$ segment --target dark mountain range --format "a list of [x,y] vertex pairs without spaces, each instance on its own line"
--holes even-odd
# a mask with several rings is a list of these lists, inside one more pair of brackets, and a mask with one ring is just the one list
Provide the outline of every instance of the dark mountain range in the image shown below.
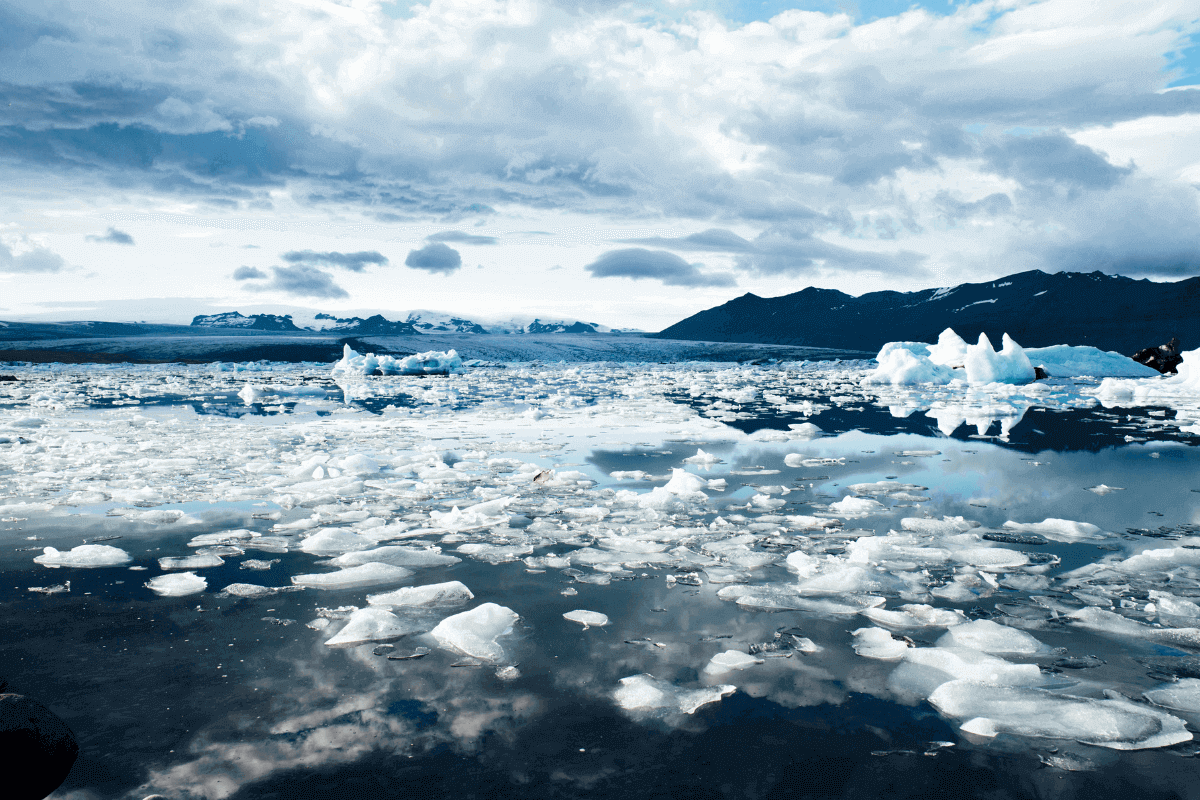
[[214,328],[238,328],[265,331],[298,331],[302,330],[293,324],[290,315],[257,314],[246,317],[235,311],[209,315],[198,315],[193,318],[190,326]]
[[334,333],[350,333],[364,335],[410,335],[418,333],[414,326],[406,322],[390,321],[378,314],[364,319],[356,317],[346,318],[338,318],[319,312],[314,318],[320,320],[332,320],[334,324],[321,330],[325,332]]
[[717,307],[697,313],[651,336],[668,339],[798,345],[834,348],[876,350],[889,341],[935,342],[940,332],[949,326],[970,343],[983,331],[998,346],[1002,334],[1008,332],[1021,346],[1038,347],[1056,344],[1088,345],[1129,354],[1177,336],[1185,350],[1200,347],[1200,277],[1165,284],[1100,273],[1046,273],[1034,270],[988,282],[914,292],[874,292],[855,297],[839,291],[812,287],[782,297],[764,298],[749,293]]

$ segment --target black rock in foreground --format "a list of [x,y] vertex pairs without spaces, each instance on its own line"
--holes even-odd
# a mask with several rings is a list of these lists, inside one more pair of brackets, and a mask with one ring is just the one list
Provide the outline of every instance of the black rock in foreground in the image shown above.
[[4,765],[4,796],[10,800],[41,800],[55,790],[67,776],[76,759],[79,749],[74,734],[60,718],[39,702],[20,694],[0,694],[0,764]]
[[1200,277],[1165,284],[1099,273],[1046,273],[1034,270],[983,283],[904,293],[891,291],[867,293],[857,298],[839,291],[812,287],[783,297],[763,298],[750,293],[683,320],[652,336],[667,339],[780,344],[835,348],[875,350],[890,341],[936,341],[940,332],[949,326],[967,341],[974,341],[982,331],[997,342],[1005,331],[1024,347],[1039,347],[1057,344],[1088,345],[1130,354],[1153,342],[1179,336],[1184,350],[1200,346]]

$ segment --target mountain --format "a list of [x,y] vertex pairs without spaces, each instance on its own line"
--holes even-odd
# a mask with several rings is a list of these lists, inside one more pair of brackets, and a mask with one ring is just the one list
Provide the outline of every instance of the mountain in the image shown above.
[[390,321],[379,314],[374,315],[364,319],[358,317],[344,318],[339,318],[319,312],[315,317],[316,320],[330,321],[334,324],[322,326],[319,330],[324,333],[350,333],[362,335],[412,335],[418,333],[414,326],[406,322]]
[[425,311],[412,311],[407,318],[407,322],[420,332],[425,333],[466,333],[485,334],[490,332],[473,321],[437,312]]
[[619,332],[606,326],[569,319],[555,319],[543,321],[539,318],[517,317],[499,320],[483,320],[478,322],[434,311],[418,310],[409,313],[406,321],[423,333],[532,334],[556,334],[560,333],[589,334]]
[[193,318],[191,326],[211,328],[236,328],[266,331],[300,331],[301,329],[294,325],[290,315],[257,314],[249,316],[243,316],[237,311],[208,315],[198,315]]
[[749,293],[717,307],[697,313],[652,336],[667,339],[800,345],[846,349],[876,350],[889,341],[935,342],[941,331],[949,326],[965,339],[972,342],[984,331],[996,344],[1005,331],[1024,347],[1038,347],[1056,344],[1086,345],[1130,354],[1144,347],[1160,345],[1177,335],[1184,349],[1200,348],[1200,277],[1165,284],[1100,273],[1046,273],[1036,269],[988,282],[912,292],[874,292],[855,297],[839,291],[812,287],[782,297],[764,298]]

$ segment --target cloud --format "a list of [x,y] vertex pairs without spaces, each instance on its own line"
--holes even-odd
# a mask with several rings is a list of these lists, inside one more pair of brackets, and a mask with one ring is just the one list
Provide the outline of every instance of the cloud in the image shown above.
[[606,252],[594,262],[584,267],[595,277],[627,277],[635,280],[642,279],[658,280],[665,285],[691,287],[731,287],[737,285],[733,275],[726,273],[704,273],[698,267],[669,252],[647,250],[640,247]]
[[363,251],[350,253],[330,252],[315,252],[311,250],[285,252],[282,256],[283,260],[293,263],[337,267],[356,272],[363,272],[367,265],[386,266],[390,260],[377,251]]
[[44,247],[26,242],[21,243],[22,247],[16,252],[4,242],[0,242],[0,273],[48,273],[61,271],[65,266],[65,261],[61,256]]
[[133,237],[127,233],[109,226],[107,232],[103,236],[93,235],[87,235],[86,240],[93,242],[103,242],[126,245],[135,245]]
[[334,282],[330,274],[307,265],[300,265],[293,267],[271,267],[274,277],[266,284],[246,284],[247,290],[263,292],[272,291],[302,297],[308,297],[324,299],[334,299],[350,297],[348,293]]
[[436,233],[426,237],[426,241],[455,242],[464,244],[481,245],[493,245],[498,243],[497,238],[490,236],[476,235],[468,234],[463,232],[450,230]]
[[251,279],[264,279],[268,277],[267,273],[255,267],[249,266],[241,266],[236,269],[232,276],[233,279],[239,281]]
[[728,230],[718,229],[709,229],[701,232],[678,238],[654,237],[618,240],[624,243],[641,244],[664,247],[678,251],[695,251],[740,253],[753,251],[754,247],[749,241]]
[[1109,163],[1100,154],[1062,134],[1007,137],[1001,142],[986,149],[984,155],[992,169],[1000,174],[1033,184],[1050,182],[1092,189],[1105,189],[1113,187],[1120,179],[1132,172],[1131,168],[1119,168]]
[[420,249],[410,251],[405,260],[406,266],[435,273],[451,274],[462,266],[462,260],[460,254],[445,244],[435,242]]

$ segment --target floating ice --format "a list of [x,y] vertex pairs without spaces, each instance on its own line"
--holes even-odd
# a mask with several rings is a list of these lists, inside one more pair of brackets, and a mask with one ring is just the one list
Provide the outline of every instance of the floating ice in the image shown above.
[[385,640],[399,637],[417,630],[411,623],[386,610],[378,608],[364,608],[353,612],[345,626],[324,644],[331,646]]
[[676,711],[691,715],[702,706],[715,702],[736,691],[736,685],[721,685],[691,690],[681,688],[648,674],[641,674],[620,679],[619,686],[613,694],[618,707],[632,712]]
[[395,607],[406,606],[448,606],[459,605],[475,598],[470,590],[458,580],[447,582],[402,588],[388,593],[367,596],[367,601],[370,605]]
[[886,510],[884,505],[873,499],[849,495],[829,505],[829,513],[848,518],[860,518]]
[[907,641],[895,639],[890,632],[881,628],[858,628],[852,632],[854,639],[853,648],[858,655],[868,658],[880,660],[900,660],[911,646]]
[[951,328],[947,328],[940,333],[937,344],[927,346],[926,354],[934,364],[953,368],[964,366],[969,345]]
[[332,562],[339,567],[360,565],[370,562],[380,562],[408,568],[423,568],[452,565],[461,562],[460,558],[442,553],[439,547],[422,548],[398,545],[391,545],[367,550],[346,553],[333,559]]
[[937,647],[948,648],[961,647],[988,653],[1003,653],[1031,655],[1048,652],[1049,648],[1027,633],[986,619],[980,619],[950,628],[937,642]]
[[1200,713],[1200,680],[1193,678],[1183,678],[1174,683],[1165,684],[1158,688],[1143,692],[1143,696],[1157,705],[1176,710],[1192,713]]
[[501,636],[511,633],[518,616],[512,609],[489,602],[470,610],[449,617],[441,621],[430,633],[440,646],[472,657],[498,662],[504,658],[504,650],[496,640]]
[[333,365],[331,373],[335,375],[343,374],[352,375],[374,375],[377,371],[387,375],[417,375],[448,374],[462,370],[463,365],[462,360],[454,349],[444,352],[430,351],[399,358],[387,355],[376,355],[372,353],[361,355],[356,353],[347,343],[344,347],[342,359]]
[[104,567],[122,565],[132,560],[131,556],[122,549],[107,545],[86,544],[77,546],[68,551],[60,551],[53,547],[44,548],[43,554],[32,559],[37,563],[52,567]]
[[1018,523],[1014,521],[1006,521],[1003,526],[1005,530],[1020,533],[1034,533],[1055,541],[1066,542],[1074,542],[1105,539],[1110,537],[1097,526],[1090,523],[1052,518],[1047,518],[1041,523]]
[[323,528],[316,531],[301,542],[299,549],[305,552],[317,555],[337,555],[370,549],[377,543],[373,540],[346,528]]
[[755,665],[764,663],[763,660],[737,650],[727,650],[713,656],[703,670],[704,675],[715,675],[727,673],[736,670],[743,670]]
[[205,578],[199,576],[192,572],[184,572],[158,576],[146,582],[145,586],[161,596],[175,597],[189,595],[203,592],[207,586],[207,582]]
[[1200,628],[1192,627],[1157,627],[1125,617],[1114,612],[1089,606],[1068,614],[1073,624],[1094,631],[1110,635],[1140,638],[1187,649],[1200,650]]
[[983,736],[1007,733],[1022,736],[1077,740],[1089,744],[1121,750],[1130,750],[1168,746],[1192,739],[1181,719],[1148,707],[1117,699],[1094,699],[1060,695],[1042,689],[993,686],[956,679],[941,685],[929,696],[929,702],[944,715],[965,720],[963,730]]
[[877,356],[878,367],[864,378],[865,383],[872,384],[910,385],[928,383],[943,385],[963,375],[956,375],[954,369],[934,363],[927,355],[915,353],[905,347],[895,345],[906,345],[910,343],[888,343]]
[[705,452],[703,449],[698,449],[695,455],[683,459],[684,463],[694,464],[702,466],[708,467],[721,462],[720,458],[713,454]]
[[210,554],[198,554],[184,557],[163,557],[158,559],[160,568],[164,570],[187,569],[199,569],[220,566],[225,562],[220,556]]
[[563,614],[564,618],[570,621],[582,624],[585,631],[590,627],[601,627],[608,624],[609,618],[603,613],[585,610],[573,610]]
[[1159,372],[1118,352],[1105,351],[1089,346],[1054,345],[1047,347],[1026,349],[1025,353],[1032,364],[1042,367],[1051,378],[1062,378],[1087,376],[1101,378],[1105,377],[1128,378],[1159,377]]
[[1200,349],[1180,353],[1184,361],[1177,366],[1177,374],[1169,377],[1160,376],[1135,379],[1105,378],[1094,392],[1097,399],[1106,406],[1118,406],[1171,405],[1179,400],[1193,403],[1200,398]]
[[293,584],[307,588],[330,589],[343,589],[364,587],[396,582],[406,579],[412,575],[411,570],[383,563],[372,562],[363,565],[342,569],[335,572],[297,575],[291,577]]
[[941,685],[953,680],[968,680],[975,683],[1005,686],[1038,686],[1046,683],[1046,678],[1037,664],[1014,664],[1003,659],[968,648],[948,647],[923,647],[907,649],[903,654],[903,661],[889,677],[888,688],[902,697],[926,699]]
[[924,604],[908,604],[900,606],[898,610],[888,610],[880,608],[865,609],[859,613],[878,625],[890,628],[950,627],[962,624],[967,621],[962,612],[956,609],[937,608]]
[[680,468],[673,468],[672,477],[665,486],[655,488],[649,493],[638,496],[637,503],[645,508],[668,509],[686,503],[708,501],[708,496],[701,490],[707,487],[707,480]]

